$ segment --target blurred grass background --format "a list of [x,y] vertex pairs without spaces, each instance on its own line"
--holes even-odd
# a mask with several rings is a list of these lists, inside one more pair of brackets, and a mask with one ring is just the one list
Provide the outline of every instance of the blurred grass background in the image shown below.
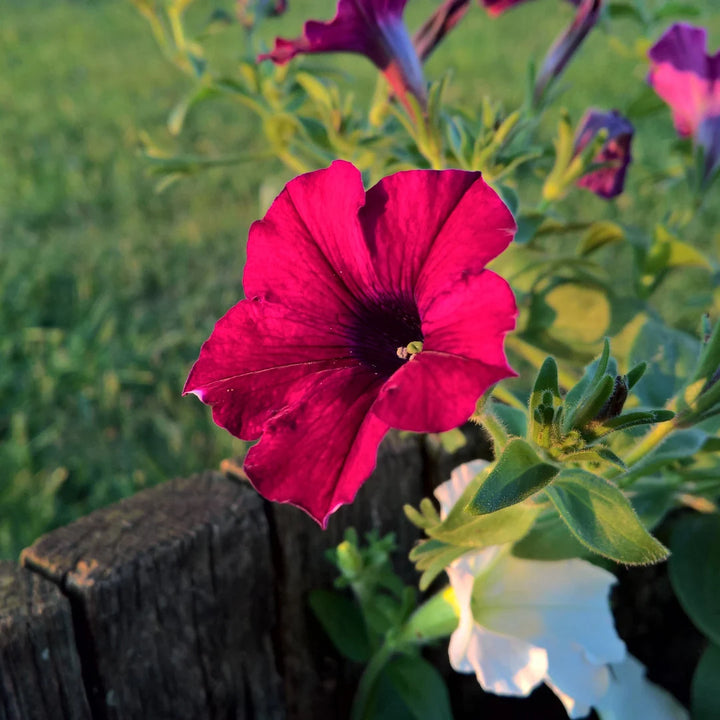
[[[228,101],[206,104],[190,115],[181,138],[172,137],[165,124],[171,108],[189,89],[188,80],[162,58],[144,21],[127,0],[3,0],[0,19],[0,557],[13,557],[40,533],[148,485],[213,466],[243,445],[213,425],[206,407],[180,394],[187,372],[218,316],[239,299],[248,225],[262,212],[261,187],[279,188],[290,174],[274,161],[210,171],[175,184],[159,195],[138,150],[143,132],[168,151],[215,154],[264,148],[252,115]],[[528,58],[539,58],[571,17],[572,7],[554,0],[537,0],[491,21],[477,6],[428,63],[429,78],[454,68],[450,98],[474,109],[485,94],[514,106],[522,99]],[[626,108],[642,90],[646,67],[602,31],[594,33],[565,77],[570,87],[561,100],[577,120],[587,105]],[[663,111],[640,122],[635,150],[637,172],[631,173],[630,192],[612,207],[582,191],[571,202],[584,217],[661,218],[665,205],[683,202],[662,195],[662,187],[647,179],[663,165],[675,139],[669,113]],[[275,34],[295,35],[306,17],[330,18],[336,4],[330,0],[291,0],[289,13],[265,26],[268,44]],[[245,52],[241,29],[236,26],[207,42],[213,66],[231,68]],[[359,75],[355,89],[359,104],[373,91],[375,72],[364,58],[334,56],[317,60]],[[718,248],[718,200],[688,226],[687,241]],[[196,0],[187,23],[200,28],[217,5],[233,13],[232,0]],[[416,28],[438,2],[411,0],[407,10],[408,26]],[[624,21],[617,26],[626,48],[635,48],[636,25]],[[720,45],[720,11],[712,10],[711,49]],[[707,273],[697,275],[701,297],[713,289]],[[678,318],[682,322],[682,303],[673,295]]]

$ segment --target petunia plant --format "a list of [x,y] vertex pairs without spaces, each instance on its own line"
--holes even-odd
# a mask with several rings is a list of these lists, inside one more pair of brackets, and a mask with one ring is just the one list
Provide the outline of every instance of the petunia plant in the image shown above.
[[[670,561],[670,582],[691,620],[709,641],[693,686],[693,704],[701,719],[719,714],[707,680],[720,671],[720,647],[712,578],[720,577],[717,537],[720,491],[720,306],[716,179],[720,173],[720,54],[708,50],[707,11],[687,3],[589,0],[447,0],[424,4],[398,0],[339,0],[311,8],[290,2],[239,2],[203,23],[191,0],[132,0],[147,20],[164,55],[187,76],[190,88],[168,115],[168,134],[179,153],[144,135],[144,153],[162,191],[203,169],[263,164],[260,211],[248,234],[241,291],[207,336],[184,387],[210,407],[216,424],[251,444],[242,462],[249,482],[268,500],[296,505],[325,528],[340,505],[350,503],[375,466],[378,447],[389,430],[422,434],[425,453],[437,458],[459,448],[474,457],[417,506],[397,507],[398,523],[414,523],[422,537],[409,553],[419,573],[419,595],[393,574],[389,559],[392,541],[372,535],[365,547],[351,531],[333,555],[346,595],[319,589],[309,600],[322,625],[348,660],[368,664],[358,687],[353,718],[382,718],[384,702],[399,704],[414,718],[451,717],[452,702],[440,673],[420,654],[423,646],[449,638],[448,657],[453,670],[473,676],[488,693],[523,696],[546,684],[569,717],[622,718],[685,718],[687,710],[649,680],[616,631],[609,599],[619,569]],[[528,71],[513,78],[503,103],[487,91],[484,77],[480,96],[448,66],[454,42],[478,59],[487,41],[533,12],[550,31],[533,52],[503,39],[497,75],[520,56]],[[199,143],[182,132],[192,114],[229,102],[235,122],[254,123],[258,138],[251,148],[224,147],[222,132]],[[584,69],[611,57],[623,68],[623,93],[587,81]],[[222,37],[235,55],[231,68],[217,49]],[[471,426],[480,426],[486,444],[473,446]],[[355,81],[354,71],[374,81],[374,92]],[[714,550],[692,556],[694,538]],[[369,61],[335,64],[344,55]]]

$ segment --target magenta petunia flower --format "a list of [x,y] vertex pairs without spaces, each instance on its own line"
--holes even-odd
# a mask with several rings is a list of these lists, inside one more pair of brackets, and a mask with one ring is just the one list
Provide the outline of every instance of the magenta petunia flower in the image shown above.
[[627,169],[631,159],[631,145],[634,129],[630,121],[614,110],[607,112],[589,110],[581,121],[575,142],[575,154],[577,154],[594,139],[601,130],[607,131],[607,139],[594,159],[594,163],[601,163],[605,166],[592,171],[579,178],[578,184],[604,198],[610,199],[622,193]]
[[705,177],[709,178],[720,166],[720,50],[713,56],[707,54],[707,32],[705,28],[679,23],[670,27],[648,53],[652,66],[647,80],[660,97],[670,106],[677,132],[684,137],[692,136],[705,153]]
[[259,56],[259,60],[271,59],[278,64],[283,64],[299,54],[308,53],[347,52],[365,55],[383,72],[394,91],[402,100],[407,92],[412,93],[422,104],[425,100],[426,90],[421,64],[402,18],[406,0],[338,0],[336,16],[329,22],[321,22],[312,20],[305,23],[302,36],[295,39],[276,38],[274,49],[269,53]]
[[651,65],[648,81],[657,93],[672,109],[675,126],[679,134],[684,137],[696,137],[700,126],[707,117],[720,116],[720,51],[713,56],[706,55],[707,30],[678,22],[670,27],[648,53]]
[[298,505],[324,526],[339,505],[350,502],[375,465],[377,447],[389,427],[418,432],[441,432],[458,426],[473,413],[477,399],[490,385],[513,374],[503,351],[503,338],[514,326],[516,310],[513,293],[503,279],[484,267],[512,241],[516,223],[499,197],[476,173],[454,170],[401,172],[385,178],[365,193],[358,169],[339,160],[329,168],[306,174],[290,181],[263,218],[251,226],[244,277],[245,298],[226,313],[203,346],[184,388],[212,407],[215,422],[243,440],[261,439],[248,453],[244,467],[251,482],[267,499]]

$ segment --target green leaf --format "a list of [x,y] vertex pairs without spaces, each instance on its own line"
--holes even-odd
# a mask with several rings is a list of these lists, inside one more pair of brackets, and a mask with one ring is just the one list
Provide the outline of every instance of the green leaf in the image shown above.
[[542,461],[532,447],[524,439],[514,438],[508,444],[494,467],[481,484],[477,492],[467,507],[472,514],[481,515],[492,513],[514,505],[541,490],[558,474],[559,470],[557,466]]
[[442,676],[432,665],[419,656],[400,655],[390,660],[384,671],[405,705],[410,711],[414,720],[453,720],[448,691]]
[[666,410],[654,410],[650,411],[637,411],[625,413],[616,417],[605,420],[600,424],[593,427],[593,431],[597,437],[603,437],[613,432],[626,429],[637,426],[657,423],[672,420],[675,415],[672,411]]
[[364,663],[370,658],[371,650],[361,612],[355,602],[340,593],[326,590],[314,590],[309,593],[308,602],[314,614],[335,646],[342,655],[355,662]]
[[582,238],[578,251],[581,256],[585,256],[604,246],[624,240],[625,236],[624,230],[618,225],[610,221],[600,221],[592,224]]
[[624,470],[626,467],[623,461],[613,452],[608,448],[600,445],[585,447],[584,449],[568,453],[562,456],[562,462],[570,462],[583,463],[588,462],[597,464],[610,463]]
[[513,407],[497,401],[493,401],[492,406],[492,413],[500,420],[510,436],[524,437],[527,433],[527,429],[528,419],[525,411]]
[[716,644],[720,646],[720,515],[716,514],[684,516],[680,519],[674,529],[671,540],[672,555],[669,564],[669,575],[674,589],[683,607],[695,625]]
[[693,3],[677,2],[670,2],[658,9],[655,13],[655,22],[664,21],[671,19],[677,19],[694,18],[700,16],[702,11]]
[[579,405],[569,411],[563,420],[563,429],[566,433],[574,427],[578,429],[583,428],[595,418],[608,400],[612,394],[615,385],[614,378],[609,375],[604,375],[595,387],[593,391],[587,394]]
[[419,584],[419,589],[424,592],[437,576],[443,572],[452,562],[467,551],[466,547],[451,545],[432,539],[419,544],[410,552],[410,560],[415,562],[417,570],[422,572]]
[[560,560],[586,556],[591,553],[584,545],[580,543],[570,531],[567,525],[553,510],[552,513],[543,514],[528,533],[513,546],[512,552],[515,556],[526,559],[549,560]]
[[642,377],[647,369],[647,362],[641,362],[633,367],[626,375],[628,390],[632,389]]
[[634,6],[616,2],[611,2],[608,7],[608,13],[611,19],[619,19],[626,18],[635,20],[639,24],[644,27],[645,23],[643,16]]
[[[512,542],[520,538],[530,529],[540,508],[524,505],[517,505],[486,515],[473,516],[462,512],[462,508],[458,508],[459,502],[442,525],[430,528],[426,531],[428,535],[447,543],[467,548],[479,548]],[[454,518],[453,513],[457,509],[463,516],[459,519]]]
[[583,544],[595,552],[623,564],[649,564],[666,559],[668,550],[649,534],[640,522],[630,503],[621,490],[603,478],[580,469],[566,469],[560,473],[553,484],[546,489],[546,493],[574,536]]
[[610,358],[610,354],[609,341],[605,339],[602,353],[600,357],[589,365],[580,381],[572,388],[568,392],[565,398],[564,403],[566,410],[565,419],[569,423],[563,427],[572,427],[568,419],[574,409],[582,403],[588,395],[594,391],[595,387],[604,376],[609,364]]
[[691,688],[691,707],[693,720],[717,720],[720,716],[720,694],[718,690],[718,678],[720,678],[720,646],[711,643],[702,655],[693,677]]

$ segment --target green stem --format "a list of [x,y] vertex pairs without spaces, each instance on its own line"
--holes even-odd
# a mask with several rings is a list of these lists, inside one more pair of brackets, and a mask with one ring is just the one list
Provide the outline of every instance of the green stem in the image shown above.
[[375,653],[366,667],[361,677],[353,703],[351,715],[351,720],[371,720],[370,712],[372,708],[372,701],[375,687],[380,674],[391,658],[395,651],[395,646],[386,643]]
[[[669,435],[676,429],[676,424],[674,420],[661,423],[654,426],[652,430],[645,434],[626,456],[623,460],[629,470],[644,458],[661,444],[665,439]],[[622,470],[616,467],[610,467],[605,473],[605,477],[612,478],[622,474]]]

